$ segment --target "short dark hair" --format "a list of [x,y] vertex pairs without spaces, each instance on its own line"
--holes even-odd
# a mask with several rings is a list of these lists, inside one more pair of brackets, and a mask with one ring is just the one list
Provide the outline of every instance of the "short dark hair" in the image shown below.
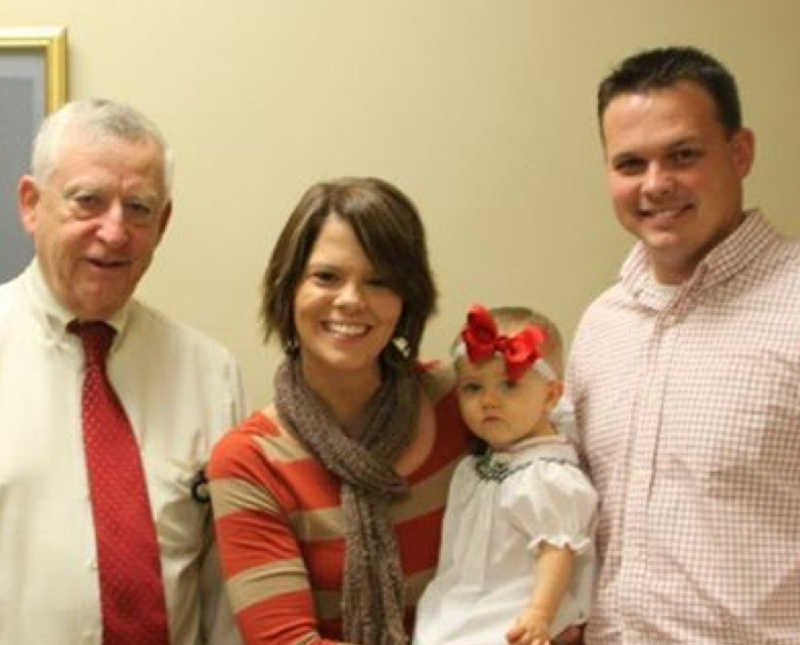
[[429,265],[424,229],[416,207],[398,188],[383,180],[369,177],[355,178],[348,177],[314,184],[304,193],[283,229],[275,245],[264,275],[261,314],[266,341],[276,332],[285,351],[289,352],[296,342],[293,309],[295,293],[304,273],[307,262],[325,220],[332,214],[339,216],[351,226],[365,253],[388,286],[400,296],[403,302],[403,309],[394,335],[405,340],[405,358],[410,361],[416,360],[426,321],[435,310],[437,293]]
[[624,93],[634,93],[670,87],[682,81],[688,81],[696,83],[705,89],[714,101],[718,118],[729,137],[742,128],[740,103],[735,78],[720,62],[710,55],[694,47],[668,47],[646,50],[625,59],[599,84],[597,95],[597,112],[602,134],[602,120],[609,103],[617,96]]

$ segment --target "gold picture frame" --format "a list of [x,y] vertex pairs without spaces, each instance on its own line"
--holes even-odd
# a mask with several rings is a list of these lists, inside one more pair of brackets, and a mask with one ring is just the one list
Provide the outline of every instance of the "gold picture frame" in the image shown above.
[[67,51],[66,28],[58,26],[34,26],[30,27],[0,27],[0,284],[12,278],[29,263],[35,252],[33,242],[20,225],[17,206],[17,189],[19,177],[30,172],[31,145],[37,130],[45,117],[62,106],[67,101]]
[[44,58],[45,80],[45,112],[50,113],[62,106],[67,100],[67,51],[66,28],[62,26],[34,26],[30,27],[0,27],[0,54],[33,51],[38,53]]

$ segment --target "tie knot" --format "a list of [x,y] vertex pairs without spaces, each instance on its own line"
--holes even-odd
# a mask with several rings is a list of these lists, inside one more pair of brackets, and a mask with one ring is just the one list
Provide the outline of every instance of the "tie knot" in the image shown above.
[[104,365],[107,354],[112,342],[115,332],[114,328],[102,321],[96,321],[81,323],[72,320],[67,327],[68,331],[75,334],[80,337],[84,348],[87,364],[94,365]]

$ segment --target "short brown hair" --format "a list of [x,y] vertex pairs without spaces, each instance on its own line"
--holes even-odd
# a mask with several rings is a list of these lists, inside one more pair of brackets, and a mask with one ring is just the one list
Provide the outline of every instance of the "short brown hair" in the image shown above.
[[305,192],[286,223],[275,245],[264,275],[261,314],[266,341],[276,332],[286,352],[296,343],[293,310],[294,296],[312,250],[324,222],[331,214],[335,214],[350,224],[365,253],[390,288],[400,296],[403,302],[403,310],[394,335],[403,338],[406,344],[405,356],[410,361],[416,359],[427,318],[435,311],[436,291],[429,265],[424,229],[416,207],[399,189],[384,180],[368,177],[364,178],[344,178],[317,183]]

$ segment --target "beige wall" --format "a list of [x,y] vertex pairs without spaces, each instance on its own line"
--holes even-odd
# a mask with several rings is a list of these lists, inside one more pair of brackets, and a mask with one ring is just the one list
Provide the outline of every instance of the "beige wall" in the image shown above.
[[612,279],[631,241],[615,224],[606,196],[594,115],[595,84],[618,59],[640,48],[666,44],[696,44],[727,62],[739,80],[746,121],[757,133],[757,163],[747,186],[747,204],[763,206],[782,230],[800,235],[798,172],[800,168],[800,3],[795,0],[673,0],[666,2],[623,0],[234,0],[227,2],[199,0],[2,0],[0,25],[61,24],[69,28],[71,97],[102,95],[130,102],[157,120],[174,146],[178,161],[174,218],[139,296],[161,309],[218,337],[240,357],[252,405],[262,405],[269,396],[278,350],[261,346],[256,318],[260,275],[276,235],[301,192],[316,179],[347,174],[375,174],[399,184],[419,205],[428,229],[430,252],[441,292],[440,311],[426,334],[425,354],[441,357],[470,302],[531,304],[551,314],[570,336],[585,304]]

